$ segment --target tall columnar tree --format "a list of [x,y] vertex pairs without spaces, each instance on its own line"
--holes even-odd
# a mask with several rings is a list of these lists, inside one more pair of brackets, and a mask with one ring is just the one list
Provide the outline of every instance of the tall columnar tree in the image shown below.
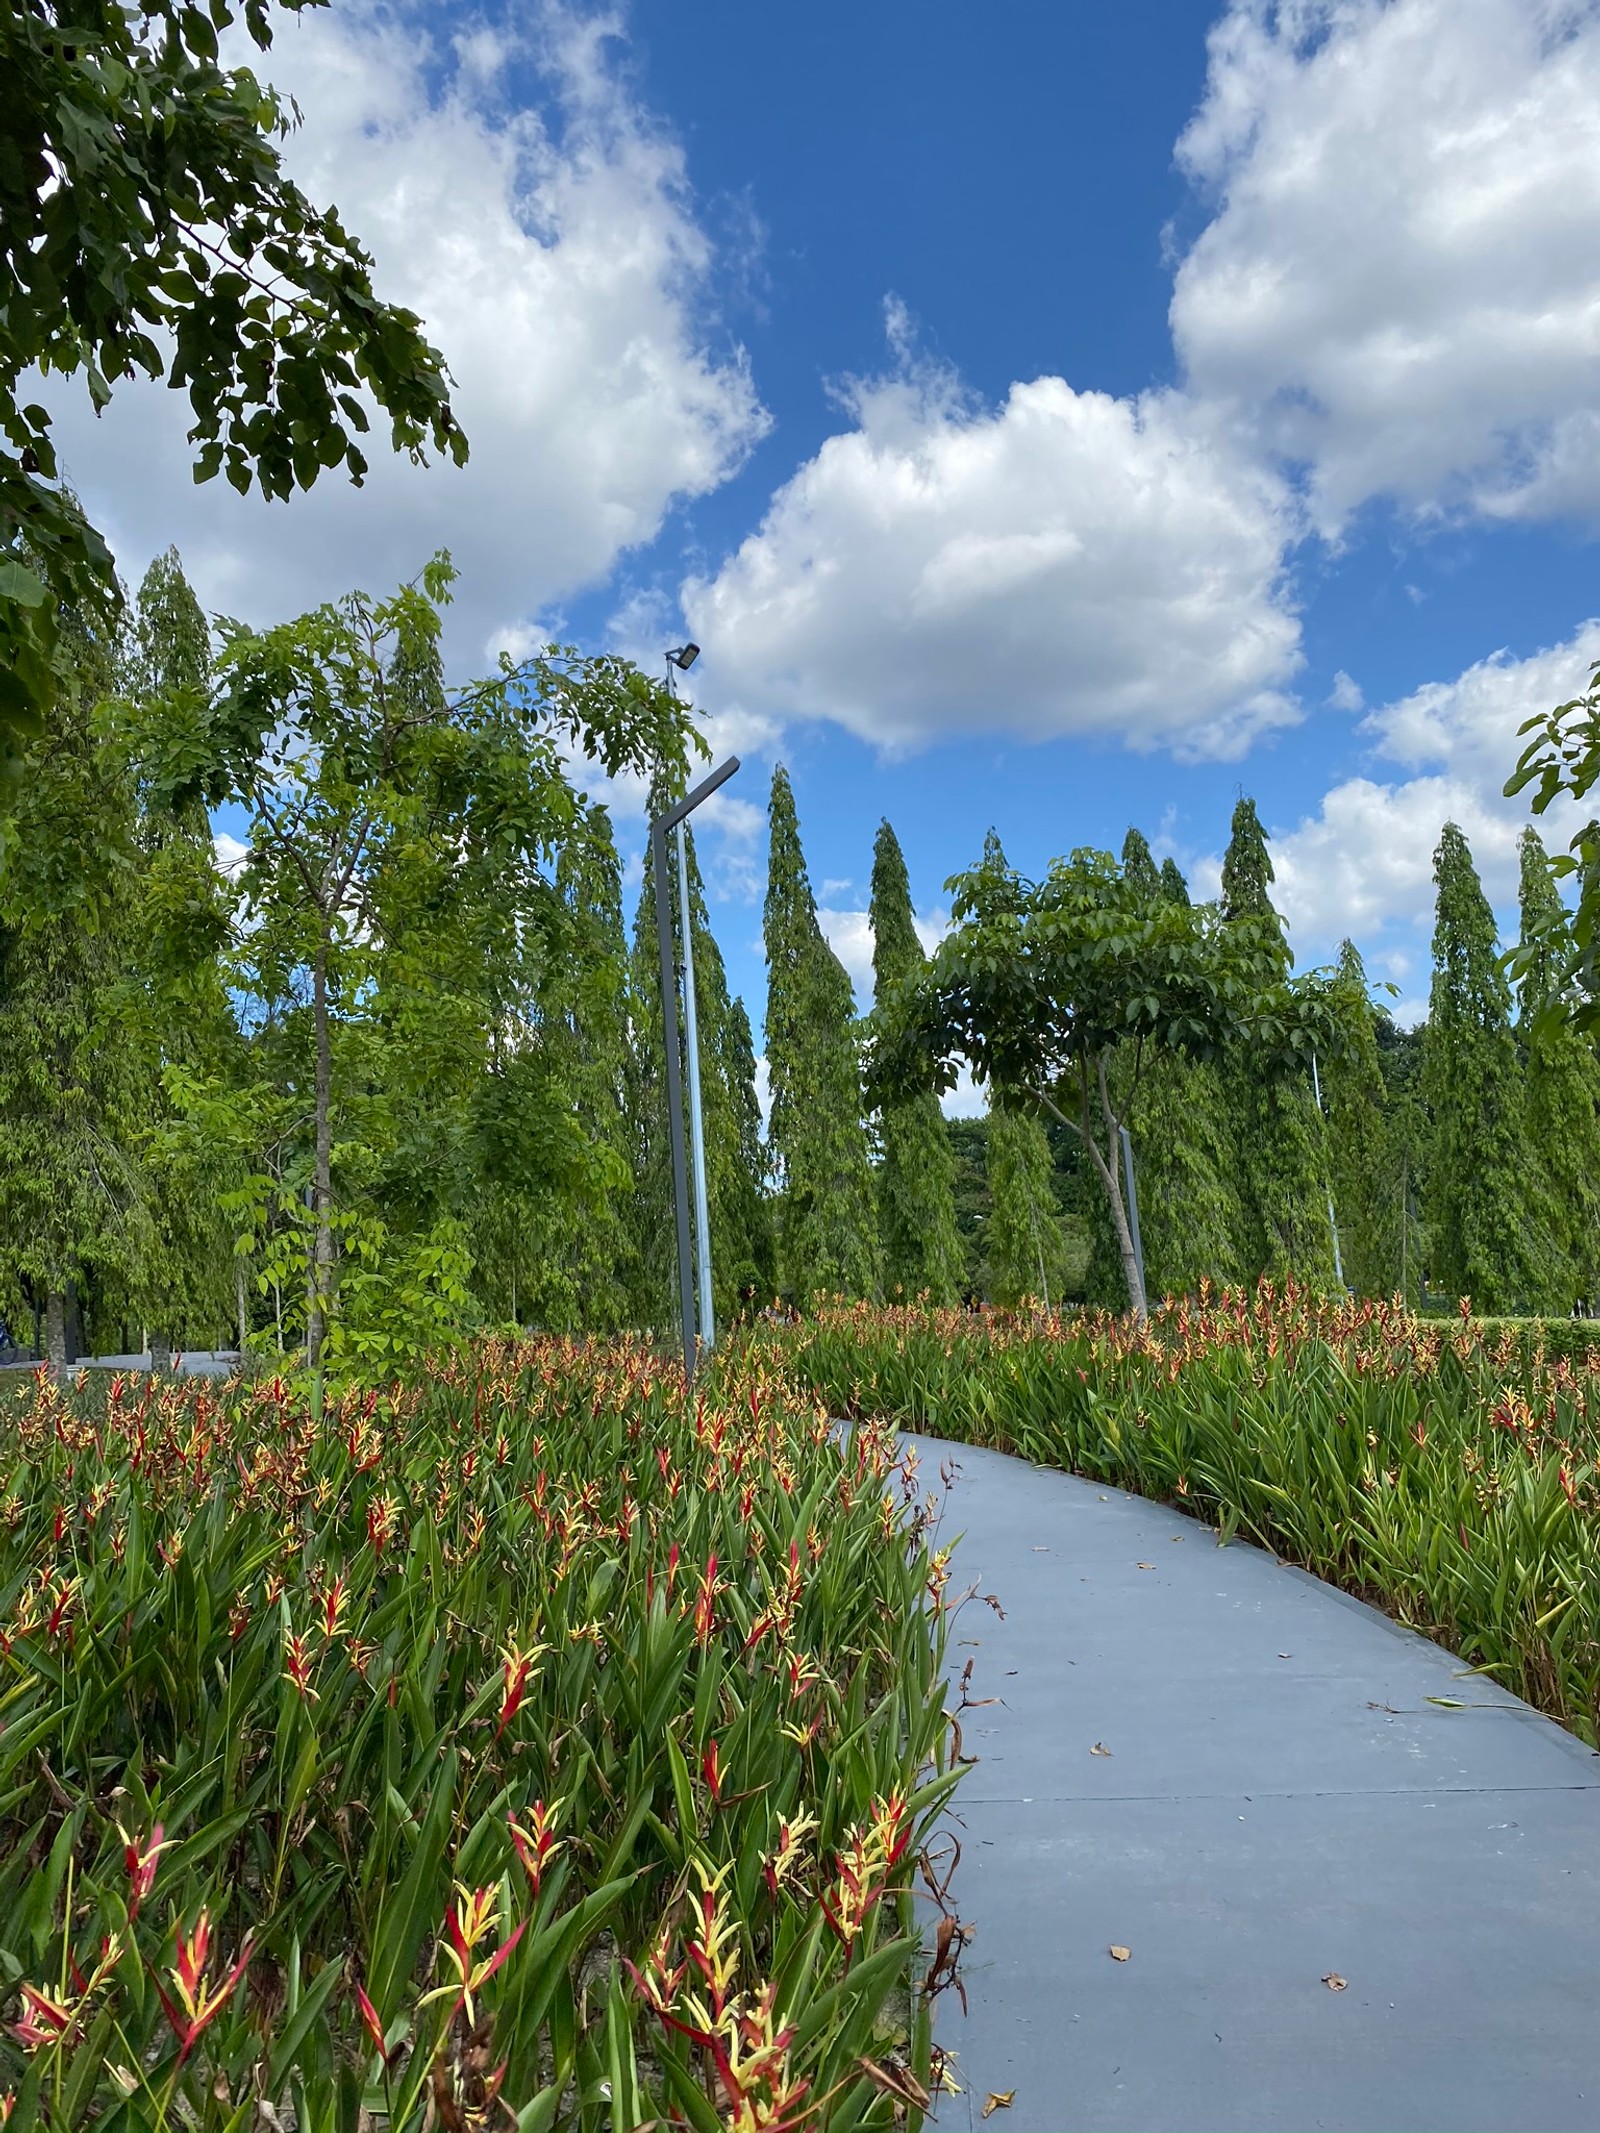
[[1565,1011],[1576,997],[1567,975],[1572,959],[1570,928],[1548,856],[1536,832],[1530,826],[1521,839],[1520,938],[1518,957],[1518,1032],[1524,1049],[1528,1136],[1543,1185],[1545,1224],[1556,1255],[1554,1303],[1600,1297],[1600,1068],[1590,1044]]
[[1348,1026],[1348,1049],[1330,1061],[1323,1077],[1332,1193],[1339,1229],[1344,1279],[1354,1294],[1363,1297],[1384,1297],[1406,1289],[1401,1206],[1397,1194],[1404,1186],[1394,1161],[1393,1128],[1378,1047],[1376,1014],[1369,996],[1364,964],[1352,941],[1341,944],[1334,987],[1338,1007]]
[[[628,1103],[629,1058],[628,970],[618,861],[606,809],[592,805],[573,820],[554,867],[554,911],[531,980],[521,1026],[498,1033],[492,1070],[480,1085],[475,1114],[472,1245],[476,1288],[494,1317],[561,1331],[612,1330],[631,1322],[636,1283],[632,1148]],[[558,1104],[569,1130],[555,1150],[546,1134],[528,1132],[527,1069],[536,1058],[546,1107]]]
[[[246,1170],[236,1148],[220,1144],[205,1131],[206,1093],[238,1079],[243,1047],[219,956],[227,938],[232,892],[217,866],[210,821],[201,797],[190,792],[176,808],[142,778],[140,836],[143,864],[134,967],[141,986],[138,1027],[149,1094],[140,1142],[155,1248],[129,1301],[160,1355],[175,1343],[209,1342],[232,1321],[242,1338],[248,1322],[245,1265],[223,1203],[242,1186]],[[124,642],[121,683],[142,732],[186,718],[205,701],[212,682],[211,632],[174,548],[153,560],[142,581]]]
[[[1291,1274],[1318,1289],[1330,1289],[1335,1279],[1327,1200],[1328,1168],[1326,1136],[1308,1070],[1286,1074],[1264,1064],[1248,1040],[1235,1047],[1225,1071],[1239,1195],[1244,1218],[1240,1255],[1245,1276]],[[1222,915],[1228,925],[1244,921],[1273,930],[1280,974],[1286,978],[1293,961],[1269,890],[1275,874],[1254,801],[1241,797],[1235,808],[1222,871]]]
[[768,969],[767,1050],[771,1091],[771,1143],[781,1186],[780,1262],[786,1283],[804,1300],[832,1292],[858,1297],[876,1294],[880,1276],[876,1207],[863,1111],[859,1045],[850,978],[822,935],[801,846],[792,789],[786,771],[777,767],[771,789],[769,871],[764,913],[764,939]]
[[1538,1172],[1527,1134],[1527,1092],[1511,1021],[1511,989],[1497,952],[1496,926],[1461,829],[1447,822],[1433,859],[1437,897],[1433,952],[1434,967],[1424,1057],[1424,1094],[1434,1123],[1428,1189],[1432,1284],[1453,1296],[1469,1296],[1485,1312],[1537,1309],[1549,1303],[1555,1259],[1541,1215]]
[[[741,1000],[729,996],[724,962],[710,923],[693,833],[687,839],[691,932],[700,1056],[714,1300],[718,1323],[728,1323],[745,1288],[768,1300],[777,1285],[771,1207],[764,1189],[768,1162],[762,1131],[749,1019]],[[655,894],[652,871],[648,867],[636,916],[631,978],[631,1010],[634,1028],[633,1104],[637,1188],[634,1220],[639,1270],[638,1314],[649,1324],[670,1325],[677,1310],[676,1237],[665,1086]],[[667,872],[673,940],[682,941],[676,854]],[[652,788],[652,815],[670,802],[665,784]]]
[[61,624],[70,664],[48,708],[45,731],[24,757],[11,843],[0,888],[0,1273],[10,1301],[25,1300],[43,1316],[50,1360],[65,1362],[72,1306],[137,1283],[152,1250],[148,1182],[137,1148],[150,1102],[130,968],[143,889],[137,789],[126,729],[113,702],[116,644],[94,614],[67,610]]
[[[885,1293],[912,1298],[925,1293],[936,1304],[954,1303],[964,1286],[964,1254],[956,1223],[953,1192],[954,1158],[936,1094],[924,1092],[883,1108],[880,1118],[881,1160],[877,1178]],[[922,976],[927,962],[916,934],[908,874],[901,847],[886,819],[875,840],[869,912],[874,942],[875,1000],[883,1008],[901,983]]]
[[988,1116],[986,1142],[987,1177],[991,1201],[986,1228],[984,1286],[990,1301],[1011,1308],[1031,1298],[1048,1308],[1058,1307],[1063,1298],[1068,1270],[1067,1248],[1054,1187],[1054,1164],[1048,1138],[1035,1110],[1015,1104],[992,1107]]

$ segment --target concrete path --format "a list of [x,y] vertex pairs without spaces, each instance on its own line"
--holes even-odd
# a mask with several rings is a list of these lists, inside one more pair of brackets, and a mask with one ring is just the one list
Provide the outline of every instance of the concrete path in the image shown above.
[[953,1578],[999,1596],[1007,1619],[969,1601],[952,1630],[952,1676],[974,1657],[971,1695],[1005,1702],[964,1714],[965,1749],[978,1757],[956,1801],[963,1857],[953,1891],[974,1932],[963,1967],[971,2013],[944,1994],[935,2026],[965,2092],[939,2105],[940,2128],[976,2127],[991,2093],[1016,2092],[987,2133],[1304,2133],[1562,2133],[1600,2127],[1600,1757],[1438,1648],[1316,1580],[1159,1506],[993,1454],[916,1438],[929,1485],[946,1458],[960,1465],[944,1511],[943,1536],[962,1533]]

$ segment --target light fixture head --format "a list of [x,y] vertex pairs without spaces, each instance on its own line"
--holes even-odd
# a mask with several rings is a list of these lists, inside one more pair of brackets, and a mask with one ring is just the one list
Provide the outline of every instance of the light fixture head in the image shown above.
[[694,663],[700,654],[700,647],[691,641],[680,647],[666,652],[666,658],[681,670],[686,672]]

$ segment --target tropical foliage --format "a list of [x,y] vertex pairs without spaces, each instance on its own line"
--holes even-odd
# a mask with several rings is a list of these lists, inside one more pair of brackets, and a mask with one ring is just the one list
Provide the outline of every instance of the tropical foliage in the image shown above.
[[764,1334],[767,1352],[835,1407],[1021,1455],[1178,1504],[1230,1536],[1236,1532],[1370,1599],[1600,1746],[1600,1482],[1596,1471],[1600,1354],[1580,1325],[1558,1346],[1540,1325],[1418,1318],[1397,1304],[1334,1301],[1265,1282],[1259,1288],[1168,1303],[1149,1317],[936,1314],[858,1306],[825,1311],[814,1325]]
[[144,1377],[64,1390],[43,1371],[7,1406],[0,1498],[0,1970],[16,2016],[0,2038],[0,2119],[34,2128],[576,2126],[889,2127],[927,2091],[930,2043],[909,1884],[954,1776],[941,1680],[946,1556],[929,1551],[914,1464],[871,1426],[837,1443],[818,1407],[753,1358],[692,1399],[642,1344],[490,1346],[314,1410],[276,1377],[221,1393]]

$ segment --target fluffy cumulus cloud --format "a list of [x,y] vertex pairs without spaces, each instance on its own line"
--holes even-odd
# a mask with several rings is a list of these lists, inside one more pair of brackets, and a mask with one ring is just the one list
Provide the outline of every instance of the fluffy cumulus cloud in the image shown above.
[[[824,936],[849,975],[854,990],[858,1011],[865,1012],[872,1004],[874,989],[874,936],[869,913],[866,909],[823,905],[818,907],[818,921]],[[913,916],[913,923],[925,952],[932,952],[949,928],[949,912],[941,909]]]
[[1000,407],[976,406],[947,371],[915,360],[893,306],[890,331],[901,359],[893,375],[852,385],[845,398],[852,426],[828,439],[777,493],[762,524],[715,575],[684,587],[684,608],[695,637],[715,647],[719,687],[744,707],[781,718],[831,718],[878,745],[900,750],[972,730],[1034,739],[1090,734],[1202,756],[1235,756],[1259,733],[1298,715],[1286,691],[1299,663],[1299,627],[1281,575],[1286,506],[1276,479],[1232,449],[1182,396],[1155,391],[1133,400],[1077,391],[1057,376],[1015,385]]
[[1170,315],[1191,390],[1232,417],[1257,445],[1309,465],[1312,512],[1330,533],[1365,499],[1387,495],[1409,508],[1523,516],[1600,511],[1600,418],[1593,389],[1600,349],[1600,162],[1594,139],[1600,96],[1600,10],[1593,0],[1235,0],[1211,35],[1208,93],[1179,147],[1182,165],[1215,202],[1214,216],[1179,268]]
[[414,467],[378,451],[364,490],[326,473],[312,494],[284,506],[189,482],[184,398],[160,387],[126,387],[98,422],[73,394],[58,429],[73,479],[111,534],[126,570],[175,539],[207,605],[261,620],[291,612],[357,582],[376,591],[414,573],[436,545],[449,545],[462,572],[452,638],[458,658],[475,665],[501,645],[525,650],[552,604],[606,577],[622,553],[654,538],[674,500],[706,493],[732,473],[767,421],[738,351],[712,353],[704,329],[711,248],[695,217],[680,148],[630,98],[614,64],[614,23],[537,6],[514,35],[481,28],[451,44],[437,15],[416,5],[398,11],[353,3],[282,24],[266,70],[306,114],[286,157],[313,197],[333,199],[376,257],[380,292],[417,310],[449,361],[473,451],[468,469]]
[[[1345,779],[1326,794],[1319,809],[1274,842],[1278,897],[1302,954],[1325,957],[1344,934],[1354,937],[1380,971],[1390,956],[1400,957],[1397,975],[1419,968],[1433,907],[1432,856],[1443,822],[1454,819],[1465,832],[1487,892],[1506,923],[1514,923],[1518,840],[1529,819],[1526,799],[1507,800],[1502,788],[1519,752],[1518,729],[1524,720],[1582,691],[1600,651],[1600,621],[1588,621],[1569,641],[1517,661],[1502,652],[1469,667],[1451,682],[1434,683],[1367,715],[1361,729],[1372,745],[1374,774]],[[1538,825],[1548,847],[1562,849],[1579,824],[1575,810],[1558,806]]]

